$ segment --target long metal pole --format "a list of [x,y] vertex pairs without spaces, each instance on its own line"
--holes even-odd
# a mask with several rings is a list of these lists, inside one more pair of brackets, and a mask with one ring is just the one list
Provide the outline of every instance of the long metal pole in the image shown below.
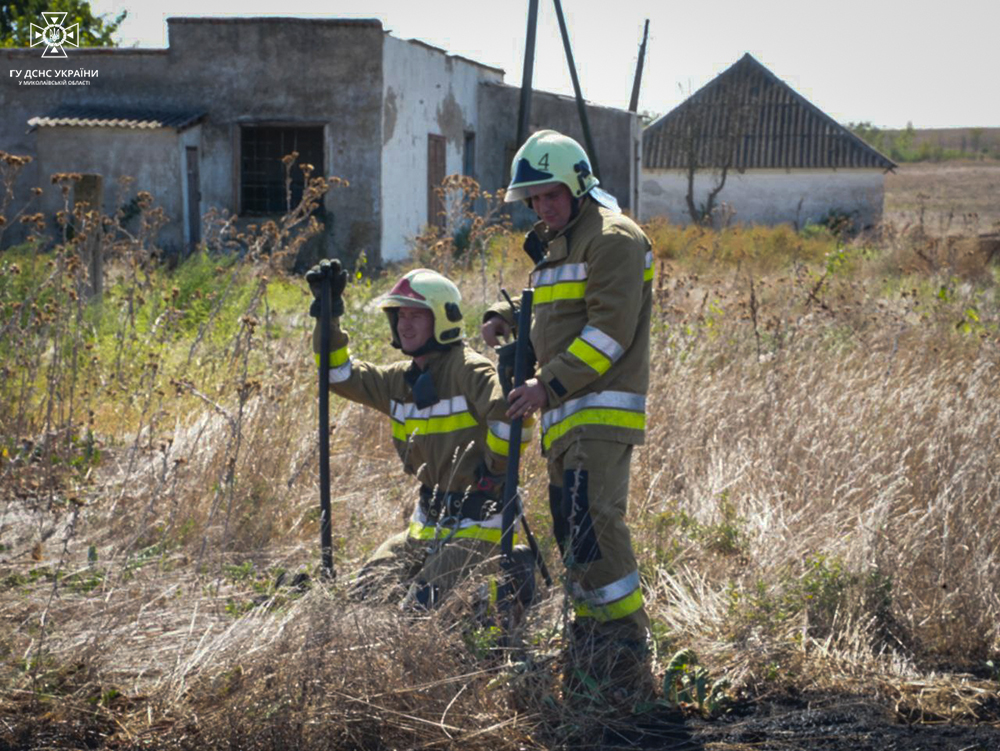
[[639,50],[637,64],[629,106],[629,111],[634,113],[637,112],[638,102],[642,77],[649,26],[649,19],[646,19],[642,41]]
[[[523,419],[518,418],[511,421],[508,442],[508,457],[503,495],[501,551],[505,561],[512,561],[513,541],[516,522],[521,513],[518,495],[518,480]],[[528,339],[530,330],[533,295],[533,289],[529,288],[522,291],[517,330],[519,335],[515,354],[513,384],[516,389],[526,381]]]
[[576,96],[577,106],[586,144],[587,153],[590,159],[592,173],[596,176],[600,176],[597,153],[592,137],[587,116],[585,103],[583,99],[576,70],[565,20],[560,0],[554,0],[555,7],[570,73]]
[[515,148],[519,148],[525,142],[530,121],[533,70],[538,8],[538,0],[529,0],[527,27],[518,119],[517,140]]
[[332,315],[332,303],[330,286],[328,280],[323,278],[320,299],[320,350],[318,371],[319,377],[319,451],[320,473],[320,500],[321,508],[320,531],[323,572],[331,579],[335,576],[333,564],[330,484],[329,429],[329,368],[331,344],[330,332]]

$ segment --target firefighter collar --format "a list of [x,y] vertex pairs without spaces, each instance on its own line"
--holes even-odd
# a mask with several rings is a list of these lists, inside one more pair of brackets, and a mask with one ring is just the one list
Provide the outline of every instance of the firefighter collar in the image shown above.
[[404,379],[409,387],[414,399],[414,403],[419,410],[429,407],[440,401],[436,389],[433,376],[429,370],[422,370],[413,362],[404,374]]
[[424,370],[419,368],[414,360],[404,374],[404,380],[412,393],[416,407],[420,409],[432,406],[440,401],[432,372],[437,363],[462,345],[450,345],[447,351],[432,351],[426,355]]

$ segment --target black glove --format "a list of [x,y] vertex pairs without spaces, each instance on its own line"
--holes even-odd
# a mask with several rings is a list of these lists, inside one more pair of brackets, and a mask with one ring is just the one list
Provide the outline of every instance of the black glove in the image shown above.
[[314,297],[309,310],[309,315],[316,318],[320,317],[320,298],[324,282],[328,284],[331,292],[331,315],[335,318],[343,316],[345,310],[343,296],[347,281],[347,273],[343,270],[341,262],[337,259],[324,259],[318,264],[309,269],[305,276]]

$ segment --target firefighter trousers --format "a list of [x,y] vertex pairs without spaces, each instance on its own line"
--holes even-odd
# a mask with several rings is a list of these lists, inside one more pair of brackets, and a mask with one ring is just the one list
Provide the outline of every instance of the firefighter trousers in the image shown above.
[[554,534],[567,569],[569,593],[573,601],[577,626],[588,626],[594,633],[610,638],[645,643],[648,635],[649,620],[644,607],[637,565],[625,519],[626,515],[632,445],[609,441],[581,439],[573,442],[560,455],[548,457],[549,495]]

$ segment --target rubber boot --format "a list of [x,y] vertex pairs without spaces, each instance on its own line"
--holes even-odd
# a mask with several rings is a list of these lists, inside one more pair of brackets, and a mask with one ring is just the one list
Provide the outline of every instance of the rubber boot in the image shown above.
[[651,652],[647,639],[636,639],[630,628],[616,629],[613,623],[598,624],[590,619],[579,619],[571,624],[564,647],[563,688],[564,698],[571,703],[589,705],[596,709],[629,710],[637,705],[655,699],[655,686],[651,666]]

